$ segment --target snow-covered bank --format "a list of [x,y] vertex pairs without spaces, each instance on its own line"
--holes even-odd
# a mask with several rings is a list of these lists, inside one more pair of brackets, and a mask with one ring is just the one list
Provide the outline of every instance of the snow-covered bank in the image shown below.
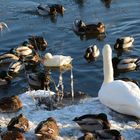
[[19,96],[21,100],[23,103],[23,108],[19,112],[6,114],[7,113],[0,113],[0,122],[2,129],[6,129],[6,127],[11,118],[21,113],[23,113],[28,119],[30,123],[30,131],[25,133],[27,140],[34,140],[35,138],[34,134],[34,130],[37,125],[40,121],[44,120],[51,116],[55,118],[57,121],[60,128],[60,133],[62,137],[66,140],[76,140],[79,136],[83,135],[82,134],[79,129],[79,127],[76,123],[72,121],[74,117],[83,115],[89,113],[97,114],[102,112],[106,113],[111,124],[111,128],[113,128],[119,130],[126,140],[139,140],[140,138],[140,131],[139,127],[138,120],[132,117],[125,116],[115,112],[109,109],[100,103],[100,101],[96,98],[87,98],[83,100],[81,100],[79,104],[63,107],[63,108],[51,111],[48,111],[42,108],[37,107],[31,95],[33,95],[37,94],[41,96],[45,95],[44,94],[44,91],[40,90],[38,91],[26,92]]

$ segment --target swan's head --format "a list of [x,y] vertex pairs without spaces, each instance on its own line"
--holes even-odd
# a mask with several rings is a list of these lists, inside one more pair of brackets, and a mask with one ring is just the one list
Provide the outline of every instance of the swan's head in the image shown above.
[[44,58],[47,59],[47,60],[52,58],[53,57],[51,53],[46,53]]
[[112,56],[112,50],[110,45],[108,44],[106,44],[103,49],[102,52],[103,56],[105,54],[111,54]]

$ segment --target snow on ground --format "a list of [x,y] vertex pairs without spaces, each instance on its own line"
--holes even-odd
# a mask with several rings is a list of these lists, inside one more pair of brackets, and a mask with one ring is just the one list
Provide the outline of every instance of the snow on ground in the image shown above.
[[23,109],[16,113],[8,113],[10,114],[4,113],[0,113],[0,123],[3,131],[4,130],[5,130],[7,125],[11,118],[16,116],[21,113],[23,113],[28,119],[30,123],[30,131],[25,133],[27,140],[35,140],[34,130],[38,123],[46,119],[51,116],[54,117],[57,121],[60,128],[60,134],[64,139],[65,140],[76,140],[79,136],[84,135],[80,132],[79,127],[76,123],[72,121],[75,117],[91,113],[91,114],[106,113],[110,122],[111,122],[111,128],[119,130],[126,140],[140,140],[140,128],[137,119],[133,117],[122,115],[113,111],[101,104],[98,98],[89,98],[83,99],[77,104],[75,104],[54,110],[50,111],[48,111],[43,108],[36,106],[36,101],[33,100],[33,96],[42,96],[47,95],[48,97],[48,91],[46,94],[43,90],[39,90],[37,91],[33,91],[24,93],[19,96],[21,100],[23,103]]

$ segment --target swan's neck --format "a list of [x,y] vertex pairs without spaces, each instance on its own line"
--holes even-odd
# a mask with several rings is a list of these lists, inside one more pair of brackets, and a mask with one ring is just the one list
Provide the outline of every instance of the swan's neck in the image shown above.
[[104,80],[103,84],[109,83],[113,81],[114,79],[113,71],[112,60],[112,52],[111,48],[104,48],[103,53],[103,64],[104,76]]

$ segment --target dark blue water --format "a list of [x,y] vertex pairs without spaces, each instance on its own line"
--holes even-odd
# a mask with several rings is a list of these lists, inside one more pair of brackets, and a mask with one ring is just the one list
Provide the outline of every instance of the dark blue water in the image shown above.
[[[45,52],[50,52],[54,54],[70,55],[73,59],[74,88],[75,91],[81,91],[86,93],[92,96],[97,96],[98,92],[103,80],[102,57],[101,53],[96,61],[89,63],[83,58],[86,48],[92,44],[96,44],[99,48],[101,52],[104,44],[109,43],[112,47],[113,51],[113,57],[118,53],[113,49],[113,46],[117,38],[121,36],[127,36],[132,35],[135,39],[133,49],[130,50],[121,54],[123,56],[139,56],[140,54],[140,1],[138,0],[131,1],[125,0],[112,0],[110,6],[111,7],[106,7],[101,0],[48,0],[0,0],[0,22],[5,22],[9,26],[9,30],[3,30],[0,36],[0,53],[7,52],[10,48],[17,47],[21,43],[27,39],[29,35],[41,35],[46,39],[48,43],[48,47]],[[103,40],[99,40],[95,38],[86,39],[82,40],[73,32],[72,27],[72,23],[76,18],[80,18],[87,23],[96,23],[102,21],[106,26],[106,38]],[[5,87],[0,87],[0,97],[5,96],[13,94],[19,94],[28,89],[28,85],[24,72],[21,72],[12,82],[11,84]],[[53,20],[49,17],[43,17],[38,15],[36,11],[36,7],[41,3],[47,3],[60,3],[64,6],[66,10],[63,17],[59,15]],[[129,72],[120,74],[119,77],[126,77],[133,78],[140,81],[140,70]],[[64,85],[65,91],[70,91],[70,72],[68,71],[63,74]],[[59,76],[56,73],[52,73],[57,77]],[[2,69],[1,65],[0,69]]]

